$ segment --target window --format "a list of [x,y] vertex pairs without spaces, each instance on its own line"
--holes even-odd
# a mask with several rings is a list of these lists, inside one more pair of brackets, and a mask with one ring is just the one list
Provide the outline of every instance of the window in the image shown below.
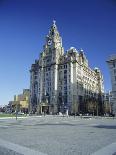
[[64,80],[64,85],[67,85],[67,80]]
[[46,73],[46,76],[48,76],[48,73]]
[[64,70],[64,74],[67,74],[67,70]]
[[50,68],[48,68],[48,71],[50,71]]
[[115,67],[116,65],[114,60],[113,63],[113,67]]
[[64,87],[64,90],[67,90],[67,87]]
[[37,79],[37,76],[35,76],[35,79]]

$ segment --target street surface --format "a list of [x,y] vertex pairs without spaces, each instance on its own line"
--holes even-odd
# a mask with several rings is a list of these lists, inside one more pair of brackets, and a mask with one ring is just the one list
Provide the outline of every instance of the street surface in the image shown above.
[[[48,116],[37,117],[31,116],[33,117],[22,118],[18,118],[18,121],[14,118],[7,119],[0,119],[0,155],[19,155],[23,154],[27,155],[31,154],[44,155],[89,155],[97,153],[97,151],[101,150],[103,148],[107,148],[107,146],[111,145],[110,149],[108,150],[111,150],[111,155],[115,154],[116,152],[116,147],[114,148],[114,147],[116,143],[116,119],[110,118],[90,118],[70,117]],[[112,151],[112,142],[113,144],[113,154]]]

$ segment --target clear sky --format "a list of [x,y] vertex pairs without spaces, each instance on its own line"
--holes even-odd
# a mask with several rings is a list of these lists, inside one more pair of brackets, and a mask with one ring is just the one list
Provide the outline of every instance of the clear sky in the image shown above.
[[38,59],[40,51],[41,51],[45,42],[45,36],[47,35],[53,19],[55,19],[59,31],[62,37],[65,50],[73,46],[77,49],[83,49],[89,61],[90,67],[99,67],[103,73],[105,89],[106,91],[111,89],[111,85],[109,72],[108,67],[106,63],[107,58],[112,54],[116,53],[116,0],[0,0],[0,105],[8,104],[8,101],[13,99],[14,94],[18,94],[22,93],[23,88],[29,88],[29,81],[30,77],[29,70],[31,66],[35,59]]

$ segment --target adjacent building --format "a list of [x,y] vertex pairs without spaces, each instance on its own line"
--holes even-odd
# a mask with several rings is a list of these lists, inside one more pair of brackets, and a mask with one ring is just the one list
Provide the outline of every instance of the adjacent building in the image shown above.
[[41,51],[39,59],[35,60],[35,63],[31,65],[30,74],[30,112],[35,113],[35,112],[40,113],[56,113],[60,112],[65,113],[63,112],[76,113],[84,113],[101,114],[103,111],[103,92],[104,94],[103,77],[99,68],[91,69],[88,63],[88,61],[82,49],[78,50],[72,47],[68,50],[64,52],[64,49],[62,43],[62,39],[58,31],[55,21],[53,21],[53,24],[50,29],[48,34],[45,39],[45,44],[42,51]]
[[106,61],[109,67],[111,77],[112,89],[112,102],[111,100],[112,104],[112,113],[116,115],[116,55],[111,55],[113,56],[109,56],[111,57]]
[[14,96],[14,100],[13,101],[9,101],[9,105],[11,109],[12,112],[15,112],[16,110],[21,112],[28,113],[29,104],[30,98],[29,100],[30,96],[30,90],[28,89],[23,89],[23,93],[18,95],[16,95]]
[[105,93],[104,94],[104,115],[108,116],[112,114],[112,92],[110,91]]

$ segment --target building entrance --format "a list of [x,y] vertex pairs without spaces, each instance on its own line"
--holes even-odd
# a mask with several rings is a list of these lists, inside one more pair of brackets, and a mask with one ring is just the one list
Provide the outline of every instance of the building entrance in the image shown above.
[[41,114],[45,113],[43,114],[49,114],[50,112],[50,106],[46,105],[42,105],[41,108]]

